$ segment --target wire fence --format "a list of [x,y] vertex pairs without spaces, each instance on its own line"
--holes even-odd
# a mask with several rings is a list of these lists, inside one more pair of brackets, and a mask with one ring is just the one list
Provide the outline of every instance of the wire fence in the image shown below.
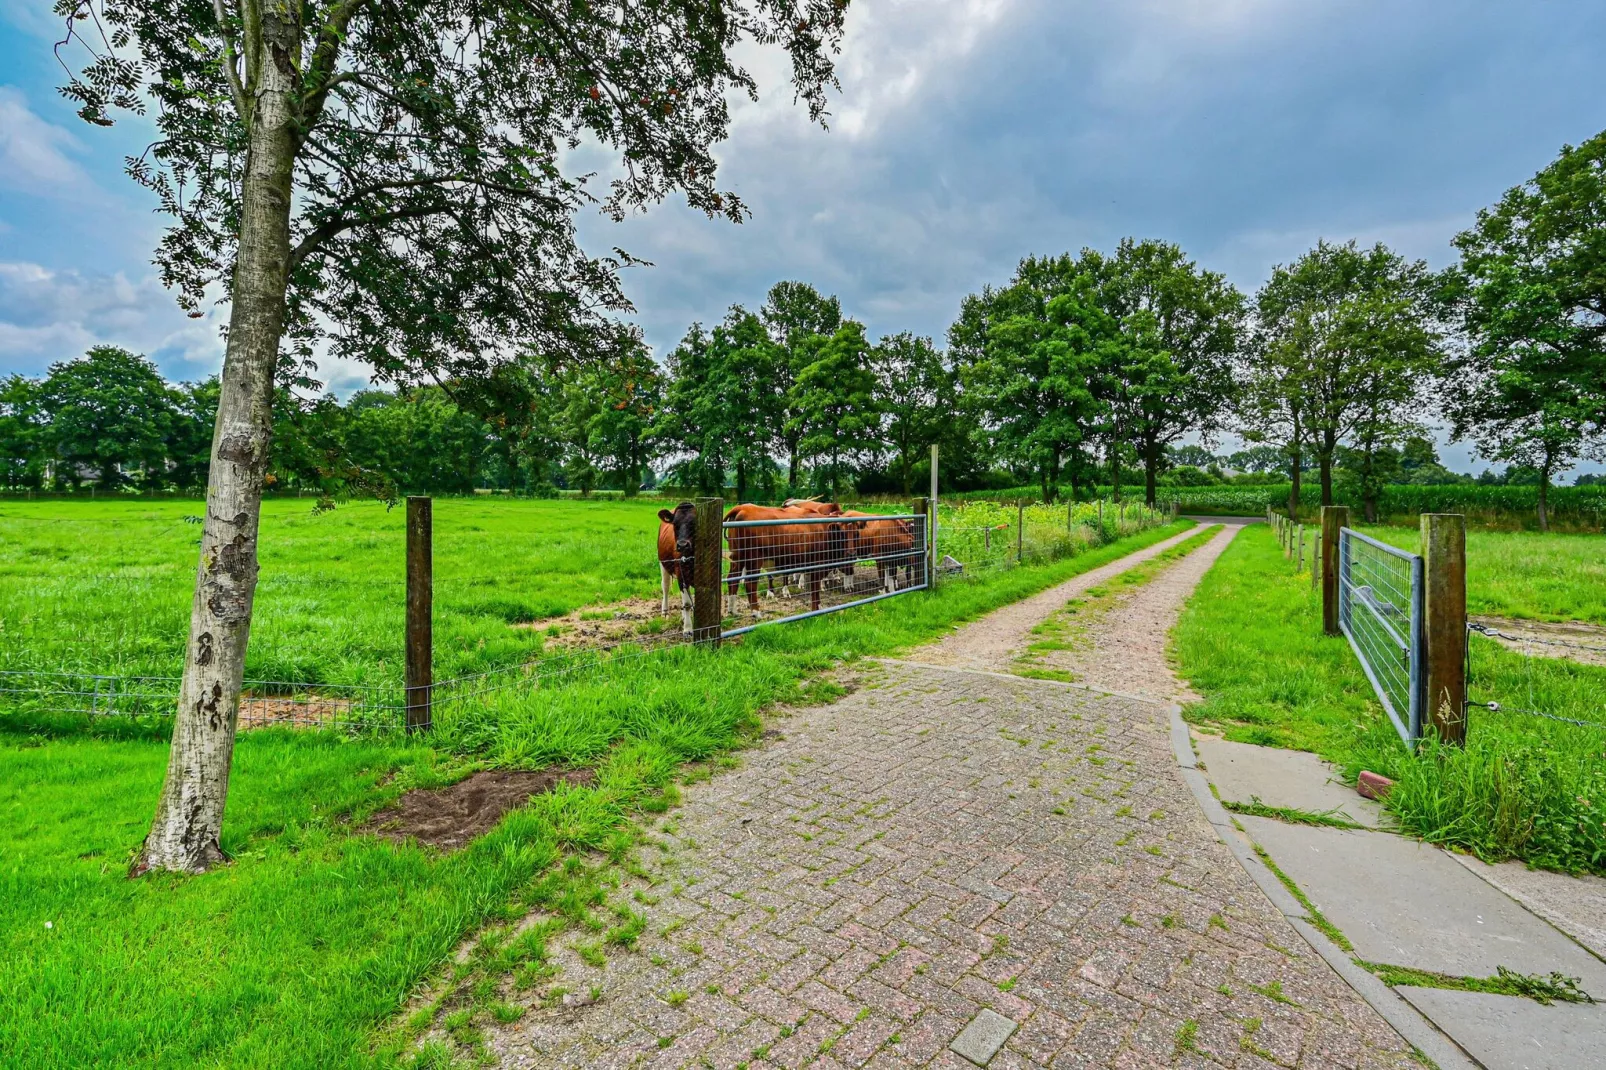
[[[1606,647],[1532,635],[1515,635],[1476,621],[1468,621],[1468,634],[1479,634],[1494,640],[1503,640],[1518,646],[1519,652],[1529,659],[1540,656],[1531,648],[1541,646],[1583,652],[1606,654]],[[1467,704],[1490,710],[1494,713],[1511,713],[1539,718],[1552,722],[1599,730],[1606,730],[1606,720],[1599,721],[1570,717],[1554,713],[1492,700],[1485,702],[1476,702],[1469,699]],[[1469,641],[1467,648],[1467,677],[1469,692],[1473,682],[1472,648]],[[1532,700],[1532,661],[1526,662],[1531,704]]]
[[1338,612],[1340,629],[1348,639],[1388,716],[1407,745],[1413,745],[1422,735],[1424,662],[1423,621],[1423,559],[1348,528],[1341,528],[1339,542]]
[[753,623],[722,629],[722,637],[739,636],[763,625],[798,620],[929,588],[928,520],[924,513],[876,514],[853,510],[805,515],[800,507],[774,508],[743,505],[731,510],[722,526],[729,557],[724,576],[726,619],[753,618]]
[[[736,637],[764,624],[802,619],[929,588],[936,574],[956,579],[1070,555],[1172,520],[1172,514],[1133,503],[1019,504],[1009,508],[989,502],[942,504],[934,554],[925,512],[874,513],[849,509],[829,516],[805,515],[835,507],[798,501],[787,516],[724,525],[721,583],[727,614],[722,636]],[[172,718],[178,707],[182,679],[158,670],[180,660],[173,652],[151,653],[146,637],[120,623],[116,635],[75,633],[69,620],[56,621],[47,604],[0,625],[11,666],[0,672],[0,708],[11,713],[121,719]],[[441,679],[431,686],[431,709],[436,723],[523,689],[553,687],[618,662],[693,642],[688,605],[673,588],[680,564],[671,534],[667,559],[659,531],[661,596],[531,622],[530,631],[541,633],[538,652],[495,667]],[[238,724],[245,729],[284,727],[366,731],[400,730],[408,724],[409,698],[403,681],[387,679],[379,666],[379,682],[247,678],[242,685]],[[398,616],[406,581],[399,579],[265,575],[258,600],[278,590],[366,587],[388,608],[393,595]],[[135,577],[107,575],[98,586],[100,597],[129,598],[146,613],[156,608]],[[103,669],[120,663],[136,667],[125,674]],[[174,627],[182,627],[181,606],[172,609]],[[36,648],[39,658],[10,658]],[[65,657],[39,663],[52,653]]]

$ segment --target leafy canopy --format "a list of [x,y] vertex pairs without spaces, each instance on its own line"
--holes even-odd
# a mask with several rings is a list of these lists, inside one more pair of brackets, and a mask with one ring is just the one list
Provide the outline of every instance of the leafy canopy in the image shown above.
[[[413,0],[407,3],[351,0],[56,0],[67,29],[58,55],[83,62],[64,90],[89,123],[110,124],[115,113],[153,110],[158,139],[126,167],[173,219],[155,257],[165,281],[192,310],[214,292],[230,293],[242,212],[241,189],[252,123],[282,118],[259,113],[264,71],[291,77],[294,139],[287,308],[291,350],[305,365],[319,344],[335,357],[362,360],[395,382],[480,376],[525,348],[563,359],[582,361],[611,314],[628,307],[617,280],[629,254],[589,255],[576,242],[573,215],[588,204],[617,219],[680,190],[695,209],[737,221],[747,213],[739,197],[718,188],[712,147],[727,136],[730,92],[756,94],[755,80],[731,55],[743,40],[783,47],[790,57],[793,89],[815,120],[823,118],[847,0]],[[608,182],[566,170],[567,154],[584,145],[605,146],[619,161]]]

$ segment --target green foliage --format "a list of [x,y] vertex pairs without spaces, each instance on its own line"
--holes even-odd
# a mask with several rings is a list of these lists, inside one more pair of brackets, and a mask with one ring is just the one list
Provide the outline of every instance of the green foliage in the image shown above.
[[1373,469],[1377,451],[1417,431],[1425,384],[1439,365],[1440,336],[1435,327],[1433,279],[1424,262],[1409,262],[1380,243],[1363,251],[1353,241],[1339,246],[1322,241],[1291,265],[1276,267],[1256,297],[1258,336],[1249,351],[1250,425],[1255,437],[1279,443],[1295,468],[1305,451],[1316,457],[1323,504],[1333,504],[1333,470],[1341,444],[1357,450],[1361,501],[1369,516],[1375,515],[1376,497],[1384,481]]
[[1526,183],[1507,191],[1498,204],[1479,213],[1476,224],[1454,240],[1463,260],[1448,278],[1448,298],[1472,344],[1448,366],[1446,398],[1456,435],[1472,437],[1486,458],[1533,466],[1540,474],[1537,508],[1541,529],[1546,526],[1546,492],[1553,476],[1581,456],[1599,457],[1606,448],[1606,196],[1606,132],[1577,147],[1565,146],[1559,158]]
[[931,340],[905,332],[883,338],[872,350],[870,358],[875,376],[875,407],[885,416],[884,437],[894,452],[902,493],[907,497],[914,493],[913,471],[932,445],[954,444],[955,432],[964,433],[966,422],[954,419],[956,392],[953,378]]
[[144,484],[161,483],[169,439],[180,423],[172,394],[150,361],[114,346],[96,346],[80,359],[54,364],[38,389],[38,406],[49,414],[48,447],[53,458],[63,466],[62,480],[77,486],[80,468],[97,473],[101,486],[114,489],[125,481],[125,469],[139,469]]
[[876,379],[870,363],[870,347],[862,324],[851,320],[844,323],[819,350],[816,358],[799,371],[789,396],[801,436],[797,445],[801,456],[814,460],[820,489],[829,491],[832,497],[841,497],[850,463],[880,449],[880,415],[875,403]]

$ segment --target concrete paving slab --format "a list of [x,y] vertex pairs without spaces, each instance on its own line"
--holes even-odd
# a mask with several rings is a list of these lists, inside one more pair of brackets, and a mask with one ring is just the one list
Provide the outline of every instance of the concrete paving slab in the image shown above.
[[1386,833],[1289,825],[1275,820],[1240,816],[1238,820],[1325,916],[1353,942],[1360,959],[1463,976],[1488,977],[1500,966],[1526,974],[1558,972],[1581,980],[1584,989],[1597,998],[1606,998],[1606,964],[1465,868],[1440,849]]
[[1368,827],[1379,827],[1383,810],[1376,802],[1362,798],[1353,789],[1339,782],[1335,768],[1311,753],[1233,742],[1203,735],[1193,741],[1209,777],[1223,800],[1249,803],[1255,796],[1268,805],[1321,812],[1338,809],[1341,816]]
[[1456,855],[1455,859],[1466,868],[1520,902],[1531,911],[1555,925],[1600,957],[1606,960],[1606,879],[1590,875],[1574,876],[1545,870],[1530,870],[1525,863],[1513,861],[1491,865],[1472,857]]
[[983,1009],[961,1032],[950,1045],[951,1050],[979,1066],[984,1066],[995,1056],[1018,1027],[1017,1023],[990,1009]]
[[1437,989],[1402,987],[1394,989],[1466,1050],[1488,1070],[1599,1070],[1606,1062],[1606,1005],[1555,1004],[1546,1006],[1518,997]]

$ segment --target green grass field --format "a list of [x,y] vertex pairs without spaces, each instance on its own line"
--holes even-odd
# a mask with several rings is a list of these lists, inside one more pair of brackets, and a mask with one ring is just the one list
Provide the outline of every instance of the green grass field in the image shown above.
[[[133,502],[0,502],[0,664],[7,668],[170,676],[179,673],[195,574],[199,527],[183,518],[200,515],[201,502]],[[444,678],[516,662],[540,650],[541,634],[508,625],[558,616],[584,606],[658,594],[657,538],[659,501],[539,502],[489,498],[438,500],[434,512],[436,676]],[[347,503],[319,515],[303,500],[266,501],[261,534],[261,569],[246,677],[313,683],[391,683],[400,679],[404,613],[404,510],[369,501]]]
[[[1606,873],[1606,729],[1576,727],[1517,712],[1513,708],[1539,710],[1581,720],[1606,722],[1606,669],[1555,659],[1527,658],[1474,635],[1472,699],[1501,702],[1507,711],[1471,710],[1465,750],[1426,744],[1422,757],[1412,758],[1386,718],[1346,640],[1321,635],[1321,603],[1306,574],[1295,575],[1269,528],[1247,527],[1204,578],[1172,635],[1181,671],[1204,699],[1187,710],[1188,720],[1220,729],[1232,740],[1313,751],[1341,766],[1351,779],[1364,767],[1397,780],[1388,804],[1406,829],[1431,841],[1469,849],[1488,859],[1516,857],[1547,868]],[[1540,571],[1590,568],[1588,556],[1576,556],[1568,536],[1508,536],[1529,541],[1511,560],[1540,562]],[[1579,602],[1563,593],[1569,585],[1508,582],[1538,612],[1562,615]],[[1469,561],[1474,604],[1491,600]],[[1572,583],[1587,583],[1587,574],[1577,574]]]
[[[399,1021],[396,1014],[421,982],[440,976],[463,937],[540,908],[602,942],[629,946],[635,924],[623,909],[603,904],[640,834],[637,819],[674,801],[675,781],[694,763],[730,760],[727,752],[758,733],[761,711],[775,703],[826,699],[835,692],[820,675],[839,661],[888,653],[1187,528],[1186,522],[1136,534],[1050,564],[986,572],[970,580],[785,627],[763,629],[716,652],[680,646],[618,657],[558,684],[500,693],[481,705],[451,707],[422,741],[270,729],[241,735],[222,842],[236,860],[201,878],[128,879],[123,875],[148,823],[167,755],[162,723],[104,721],[91,725],[0,714],[0,1066],[369,1067],[397,1064],[422,1021]],[[48,651],[78,651],[69,623],[139,649],[117,664],[166,665],[165,628],[181,626],[194,527],[182,523],[186,505],[140,507],[133,522],[97,511],[69,513],[72,523],[97,525],[103,557],[7,506],[4,531],[32,531],[23,547],[6,546],[6,653],[29,650],[13,635],[13,612],[41,614],[30,622],[36,637],[49,637]],[[484,512],[454,517],[437,503],[437,575],[458,577],[463,592],[454,628],[511,658],[524,648],[490,640],[517,613],[551,612],[656,589],[649,555],[634,574],[627,540],[657,504],[463,503]],[[306,582],[298,608],[283,607],[255,634],[270,651],[261,657],[320,673],[380,671],[363,660],[391,658],[387,637],[400,603],[362,596],[365,575],[388,582],[399,574],[400,516],[353,506],[329,517],[274,503],[273,528],[288,538],[264,538],[265,582],[272,570],[345,583]],[[495,831],[458,854],[437,854],[355,832],[353,827],[409,786],[437,786],[482,766],[588,765],[598,772],[593,787],[568,787],[508,816]],[[471,1055],[474,1022],[495,1013],[495,983],[507,975],[539,977],[546,929],[505,942],[462,968],[461,1002],[447,1022]],[[124,582],[121,599],[134,599],[139,577],[164,596],[140,595],[135,605],[112,596],[95,609],[84,561]],[[521,532],[595,518],[591,530],[569,532],[553,546]],[[508,578],[493,593],[467,582],[497,568]],[[37,592],[73,599],[69,613],[56,612]]]
[[[1606,539],[1599,535],[1515,533],[1471,529],[1467,533],[1468,613],[1547,621],[1582,621],[1606,626]],[[1420,530],[1414,527],[1376,526],[1359,529],[1375,538],[1414,553],[1420,553]]]

